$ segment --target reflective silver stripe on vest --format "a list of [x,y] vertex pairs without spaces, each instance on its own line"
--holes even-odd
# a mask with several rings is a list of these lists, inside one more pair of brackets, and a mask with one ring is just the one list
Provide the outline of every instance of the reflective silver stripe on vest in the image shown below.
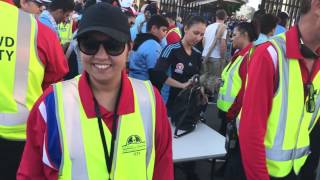
[[[146,144],[147,148],[146,155],[146,168],[150,167],[149,166],[150,161],[152,152],[153,144],[153,127],[152,106],[150,96],[146,85],[143,81],[131,78],[130,78],[134,90],[136,94],[141,114],[143,121],[146,138]],[[154,91],[153,93],[153,88],[150,82],[148,82],[149,87],[150,86],[152,94],[152,97],[155,101]],[[148,179],[147,173],[146,175],[146,179]]]
[[226,78],[228,78],[228,82],[226,91],[226,95],[221,94],[220,93],[218,98],[222,100],[223,101],[231,103],[233,103],[236,97],[232,97],[231,95],[233,83],[233,78],[235,73],[237,69],[237,68],[242,61],[243,59],[242,60],[237,62],[236,65],[234,65],[230,72],[229,76]]
[[14,97],[17,103],[18,112],[12,113],[11,114],[7,113],[0,113],[0,125],[8,126],[12,126],[21,124],[25,123],[29,115],[29,111],[26,106],[26,98],[28,82],[28,74],[30,51],[31,27],[31,15],[22,11],[18,11],[18,21],[16,49],[16,64],[15,69],[14,92]]
[[[86,162],[85,157],[83,140],[82,134],[81,121],[81,117],[79,109],[81,103],[79,98],[74,94],[78,94],[78,90],[77,79],[74,79],[62,84],[62,88],[63,104],[64,117],[65,121],[64,124],[66,132],[66,141],[68,142],[63,142],[60,124],[61,121],[58,120],[58,124],[60,133],[60,137],[61,145],[65,146],[66,145],[68,146],[69,154],[76,157],[74,158],[70,156],[70,158],[72,161],[71,168],[72,166],[72,179],[86,180],[89,179]],[[63,168],[63,161],[60,167],[60,173]],[[58,102],[56,98],[56,107]],[[63,147],[61,151],[64,151]],[[61,154],[64,155],[64,153]]]
[[[282,70],[283,74],[282,79],[282,95],[281,108],[278,127],[277,128],[276,134],[273,146],[271,149],[266,148],[266,155],[267,159],[273,160],[276,161],[286,161],[300,158],[309,153],[309,146],[295,149],[285,150],[282,149],[283,145],[286,127],[287,116],[288,106],[288,94],[287,92],[289,84],[289,65],[288,60],[285,56],[286,52],[286,43],[284,39],[279,37],[275,37],[271,42],[274,44],[276,43],[280,48],[282,52]],[[304,116],[304,112],[302,114],[299,121],[301,126],[301,124]]]

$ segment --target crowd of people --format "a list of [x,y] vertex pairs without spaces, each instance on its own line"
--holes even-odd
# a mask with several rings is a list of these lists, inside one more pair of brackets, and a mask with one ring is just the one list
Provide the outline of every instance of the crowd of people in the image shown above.
[[[157,2],[148,2],[138,11],[133,1],[97,0],[76,1],[70,0],[0,0],[0,21],[5,25],[0,30],[0,120],[0,179],[99,179],[103,178],[119,180],[139,179],[174,180],[174,166],[172,156],[172,141],[171,118],[176,110],[177,97],[186,89],[194,85],[195,77],[199,77],[205,101],[199,112],[202,119],[208,103],[216,104],[221,122],[219,132],[226,137],[226,161],[222,168],[226,180],[240,179],[257,180],[280,179],[286,180],[315,179],[320,155],[320,143],[316,141],[320,136],[320,71],[320,0],[301,0],[301,19],[292,26],[288,25],[289,14],[280,11],[277,16],[258,10],[251,20],[230,18],[222,8],[216,11],[214,22],[209,24],[202,16],[192,16],[182,20],[173,12],[161,12]],[[187,162],[182,166],[188,180],[198,180],[194,162]]]

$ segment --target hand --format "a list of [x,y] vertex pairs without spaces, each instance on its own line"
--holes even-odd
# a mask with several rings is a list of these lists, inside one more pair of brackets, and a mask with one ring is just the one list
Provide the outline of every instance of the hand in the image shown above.
[[181,88],[184,89],[191,85],[192,81],[190,78],[187,82],[183,83],[182,84]]

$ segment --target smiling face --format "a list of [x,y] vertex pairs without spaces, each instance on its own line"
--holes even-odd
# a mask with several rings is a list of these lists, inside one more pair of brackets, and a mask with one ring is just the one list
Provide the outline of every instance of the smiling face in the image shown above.
[[[84,70],[89,74],[90,80],[94,83],[102,84],[106,84],[114,81],[120,78],[122,70],[125,68],[126,60],[128,56],[128,45],[125,43],[123,52],[118,55],[111,55],[104,49],[105,45],[99,44],[98,51],[93,55],[88,55],[82,52],[80,46],[80,53],[83,66]],[[104,42],[114,42],[114,40],[111,40],[110,37],[102,33],[96,32],[89,32],[86,38],[93,41]],[[80,42],[79,40],[79,44],[81,44]]]

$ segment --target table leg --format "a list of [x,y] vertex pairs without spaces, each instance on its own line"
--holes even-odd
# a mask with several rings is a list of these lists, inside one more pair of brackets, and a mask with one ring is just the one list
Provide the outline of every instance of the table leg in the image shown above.
[[211,164],[211,180],[214,180],[214,176],[215,170],[216,159],[212,159]]

